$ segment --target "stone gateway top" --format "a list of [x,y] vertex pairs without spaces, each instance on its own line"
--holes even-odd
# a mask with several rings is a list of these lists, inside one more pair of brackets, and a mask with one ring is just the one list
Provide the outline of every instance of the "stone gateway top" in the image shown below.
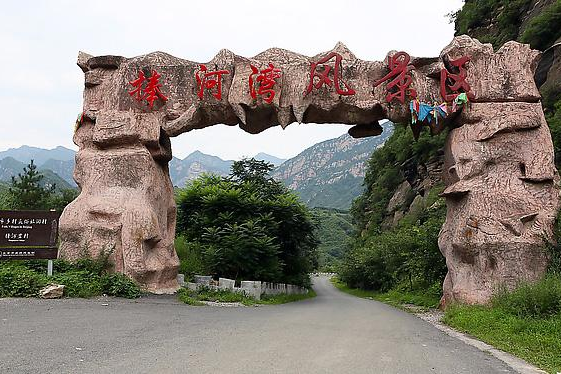
[[78,147],[74,177],[82,192],[64,211],[60,221],[61,239],[60,255],[70,260],[110,252],[115,271],[127,274],[151,292],[172,292],[177,289],[178,259],[174,249],[176,210],[167,162],[172,159],[170,137],[217,124],[237,125],[248,133],[258,133],[272,126],[294,123],[341,123],[351,125],[350,134],[356,137],[379,135],[382,130],[377,121],[387,118],[395,123],[410,123],[416,137],[425,125],[435,134],[446,126],[450,128],[445,149],[444,179],[447,216],[439,237],[439,246],[446,259],[448,271],[443,287],[445,302],[485,303],[499,285],[515,286],[520,280],[535,280],[544,274],[548,259],[543,249],[544,241],[552,238],[553,223],[559,208],[559,177],[553,163],[553,146],[533,76],[540,53],[518,42],[508,42],[495,52],[490,44],[483,44],[467,36],[458,36],[435,58],[410,57],[406,52],[390,52],[384,62],[372,62],[359,59],[340,43],[332,50],[309,57],[274,47],[249,59],[223,49],[210,62],[196,63],[158,52],[132,58],[79,54],[78,64],[85,73],[84,108],[73,139]]
[[[349,132],[354,136],[377,135],[383,131],[376,121],[387,118],[396,123],[410,123],[409,101],[414,98],[427,103],[451,102],[458,93],[470,88],[470,99],[475,102],[539,101],[540,95],[532,79],[539,52],[530,50],[529,46],[510,41],[494,54],[492,47],[465,36],[460,36],[444,49],[439,58],[411,58],[404,52],[389,52],[385,62],[372,62],[359,59],[340,42],[332,50],[309,57],[278,48],[269,49],[251,58],[242,57],[223,49],[210,62],[198,63],[177,58],[162,52],[156,52],[133,58],[114,56],[93,57],[83,53],[79,53],[78,64],[85,73],[85,117],[104,127],[106,115],[130,118],[138,114],[157,119],[156,123],[170,136],[216,124],[238,125],[248,133],[258,133],[272,126],[280,125],[284,128],[291,123],[342,123],[356,126]],[[148,86],[154,72],[157,76],[161,95],[152,95],[152,101],[141,100],[139,83]],[[102,100],[94,93],[104,91]],[[459,78],[458,71],[464,72],[463,79]]]

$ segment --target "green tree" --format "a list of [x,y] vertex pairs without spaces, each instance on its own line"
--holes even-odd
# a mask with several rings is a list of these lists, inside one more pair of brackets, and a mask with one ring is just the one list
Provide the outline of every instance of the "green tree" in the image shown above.
[[192,259],[192,250],[198,251],[206,269],[214,275],[238,279],[251,279],[305,285],[309,283],[308,273],[317,267],[317,256],[316,251],[318,243],[315,233],[315,225],[310,211],[298,198],[279,182],[267,176],[274,166],[265,162],[252,159],[244,159],[233,164],[231,174],[224,178],[212,175],[205,175],[190,183],[177,193],[178,207],[177,230],[189,245],[189,252]]
[[48,204],[49,209],[55,209],[56,211],[61,213],[67,205],[78,197],[79,193],[78,189],[68,189],[63,189],[55,194],[51,195],[49,205]]
[[32,160],[23,170],[23,173],[19,173],[17,177],[12,176],[11,185],[9,189],[9,192],[14,209],[29,210],[33,210],[50,209],[50,204],[51,198],[55,191],[55,185],[43,186],[40,183],[44,176],[37,170],[37,167]]

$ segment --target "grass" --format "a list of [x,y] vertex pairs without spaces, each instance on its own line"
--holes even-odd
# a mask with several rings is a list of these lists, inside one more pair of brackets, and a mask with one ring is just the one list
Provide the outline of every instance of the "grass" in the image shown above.
[[470,334],[498,348],[513,354],[553,373],[561,372],[561,275],[548,275],[539,282],[532,284],[521,284],[515,291],[500,290],[493,298],[488,306],[451,305],[446,311],[444,318],[445,323],[457,329]]
[[404,304],[412,304],[424,308],[437,308],[441,297],[430,292],[401,290],[397,289],[386,292],[382,292],[352,288],[340,281],[337,277],[334,277],[330,280],[335,287],[344,292],[358,297],[377,300],[399,308],[404,309]]
[[443,322],[454,328],[467,333],[493,346],[522,358],[551,373],[561,372],[561,313],[546,318],[526,317],[517,316],[509,313],[500,308],[477,306],[451,306],[446,311]]
[[261,305],[275,305],[298,301],[314,297],[317,295],[312,289],[306,294],[294,294],[264,295],[261,300],[257,300],[242,293],[238,293],[227,290],[214,290],[207,288],[203,288],[197,291],[189,290],[183,287],[178,293],[179,300],[189,305],[199,306],[204,305],[203,301],[230,303],[240,303],[246,306]]
[[314,290],[310,289],[307,294],[289,294],[267,295],[263,295],[260,301],[257,301],[258,304],[272,305],[283,304],[312,298],[317,296]]

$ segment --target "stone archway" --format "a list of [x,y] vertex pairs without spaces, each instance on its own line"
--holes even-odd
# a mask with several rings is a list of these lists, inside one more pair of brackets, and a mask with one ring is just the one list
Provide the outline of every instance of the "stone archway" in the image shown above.
[[[84,113],[73,139],[80,149],[76,157],[75,179],[81,189],[79,197],[66,208],[61,218],[61,257],[71,260],[111,249],[116,271],[126,273],[152,292],[171,292],[177,289],[176,276],[179,262],[173,246],[176,211],[168,168],[171,152],[169,137],[216,124],[238,125],[247,132],[256,133],[275,125],[286,126],[291,123],[340,123],[352,125],[348,133],[356,137],[379,135],[382,130],[377,121],[387,118],[396,123],[408,123],[412,120],[408,101],[400,102],[398,97],[388,97],[390,80],[373,85],[390,71],[386,62],[371,62],[358,59],[341,43],[331,51],[311,58],[274,47],[252,58],[245,58],[222,49],[210,63],[199,64],[158,52],[132,58],[113,56],[94,57],[80,53],[77,63],[85,73]],[[439,238],[439,247],[446,258],[448,273],[444,285],[444,302],[484,303],[499,284],[513,285],[522,279],[537,280],[545,271],[548,262],[543,248],[544,240],[552,238],[553,223],[559,207],[559,177],[554,166],[552,140],[540,105],[540,96],[532,77],[540,54],[523,44],[509,42],[495,53],[491,46],[465,36],[455,37],[438,58],[412,58],[403,74],[411,77],[411,86],[420,100],[431,103],[454,91],[440,90],[443,71],[461,76],[453,62],[468,56],[464,79],[471,85],[469,106],[451,113],[446,121],[431,125],[432,132],[441,131],[445,125],[451,127],[445,151],[446,162],[444,174],[447,217]],[[269,73],[279,71],[273,96],[267,89],[266,82],[248,86],[248,77],[255,78],[269,68]],[[396,52],[389,52],[388,64],[397,67],[402,61]],[[151,84],[154,89],[146,96],[134,90]],[[397,76],[401,84],[405,83],[405,76]],[[419,122],[412,131],[421,131]],[[252,93],[254,87],[264,88]],[[405,94],[414,95],[410,89]]]

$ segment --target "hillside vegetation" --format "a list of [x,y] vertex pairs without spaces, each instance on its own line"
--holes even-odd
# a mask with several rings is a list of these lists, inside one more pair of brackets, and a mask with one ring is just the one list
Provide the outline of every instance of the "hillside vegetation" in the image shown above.
[[177,193],[178,216],[177,223],[177,233],[181,236],[176,243],[177,252],[182,262],[181,271],[188,276],[199,273],[239,280],[256,280],[309,286],[309,273],[317,267],[317,248],[318,242],[311,212],[300,200],[281,183],[268,176],[273,166],[262,161],[244,159],[233,163],[230,174],[226,177],[204,175],[191,182]]
[[424,290],[432,287],[438,290],[446,272],[445,261],[438,248],[437,240],[439,231],[445,217],[445,206],[443,200],[437,196],[442,189],[441,184],[430,182],[430,176],[422,173],[426,166],[440,157],[446,134],[432,137],[427,130],[423,132],[418,141],[414,141],[412,133],[406,126],[396,126],[393,134],[382,148],[375,151],[368,162],[365,180],[365,191],[354,203],[351,211],[356,227],[356,232],[352,240],[350,250],[346,255],[339,269],[339,277],[350,286],[381,291],[387,291],[393,288],[399,288],[411,290]]

